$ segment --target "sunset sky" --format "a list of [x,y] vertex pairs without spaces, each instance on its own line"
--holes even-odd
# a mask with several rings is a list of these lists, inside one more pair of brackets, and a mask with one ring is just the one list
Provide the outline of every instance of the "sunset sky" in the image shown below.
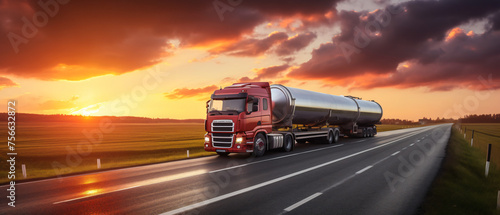
[[168,118],[205,118],[205,102],[214,90],[237,82],[264,81],[336,95],[352,95],[379,102],[384,110],[384,118],[396,118],[416,120],[423,117],[459,117],[467,114],[500,113],[500,0],[486,0],[397,1],[393,0],[273,1],[248,0],[182,1],[106,1],[48,0],[30,1],[0,0],[0,100],[6,105],[8,99],[17,99],[18,111],[27,113],[138,116]]

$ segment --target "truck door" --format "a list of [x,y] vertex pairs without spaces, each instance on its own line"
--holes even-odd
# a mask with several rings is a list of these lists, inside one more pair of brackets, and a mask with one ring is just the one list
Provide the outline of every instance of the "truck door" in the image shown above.
[[262,98],[261,106],[262,110],[261,118],[262,124],[263,125],[272,125],[271,112],[270,104],[269,103],[269,99],[267,98]]
[[262,113],[260,105],[261,101],[261,98],[255,97],[253,102],[251,102],[247,103],[247,110],[252,110],[251,112],[247,114],[245,118],[246,123],[246,129],[244,130],[250,131],[255,129],[255,127],[260,126],[262,123]]

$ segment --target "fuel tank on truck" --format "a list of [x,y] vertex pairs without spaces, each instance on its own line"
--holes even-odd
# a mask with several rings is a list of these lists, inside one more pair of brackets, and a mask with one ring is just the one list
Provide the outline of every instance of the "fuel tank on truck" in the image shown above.
[[372,125],[378,122],[382,116],[382,108],[377,102],[361,100],[350,97],[338,96],[316,92],[288,87],[281,85],[271,85],[271,95],[273,104],[273,125],[278,126],[290,126],[293,124],[298,124],[308,126],[324,126],[327,122],[331,125],[341,125],[355,122],[359,125]]

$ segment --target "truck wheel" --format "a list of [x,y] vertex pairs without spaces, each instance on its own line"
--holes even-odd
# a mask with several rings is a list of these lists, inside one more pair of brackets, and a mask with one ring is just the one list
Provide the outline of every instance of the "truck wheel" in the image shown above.
[[294,143],[292,135],[285,135],[284,143],[283,147],[283,151],[288,152],[292,150],[292,147]]
[[264,155],[266,148],[266,140],[264,136],[265,135],[259,134],[255,137],[254,144],[254,146],[252,154],[252,156],[256,157],[260,157]]
[[218,155],[224,157],[228,156],[229,154],[229,152],[217,152]]
[[330,130],[328,133],[328,134],[326,138],[326,143],[329,144],[330,144],[334,143],[334,132]]
[[367,137],[367,133],[365,129],[363,129],[362,132],[362,137],[365,138]]
[[333,142],[336,143],[338,142],[339,138],[339,132],[337,129],[334,133],[334,138]]

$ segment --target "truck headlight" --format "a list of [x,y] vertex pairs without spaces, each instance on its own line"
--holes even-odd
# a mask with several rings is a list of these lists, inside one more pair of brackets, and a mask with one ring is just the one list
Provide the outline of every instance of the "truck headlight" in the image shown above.
[[243,137],[237,137],[236,139],[236,143],[242,143],[243,141]]
[[210,142],[210,138],[207,136],[205,136],[204,141],[205,139],[205,143],[209,143]]

